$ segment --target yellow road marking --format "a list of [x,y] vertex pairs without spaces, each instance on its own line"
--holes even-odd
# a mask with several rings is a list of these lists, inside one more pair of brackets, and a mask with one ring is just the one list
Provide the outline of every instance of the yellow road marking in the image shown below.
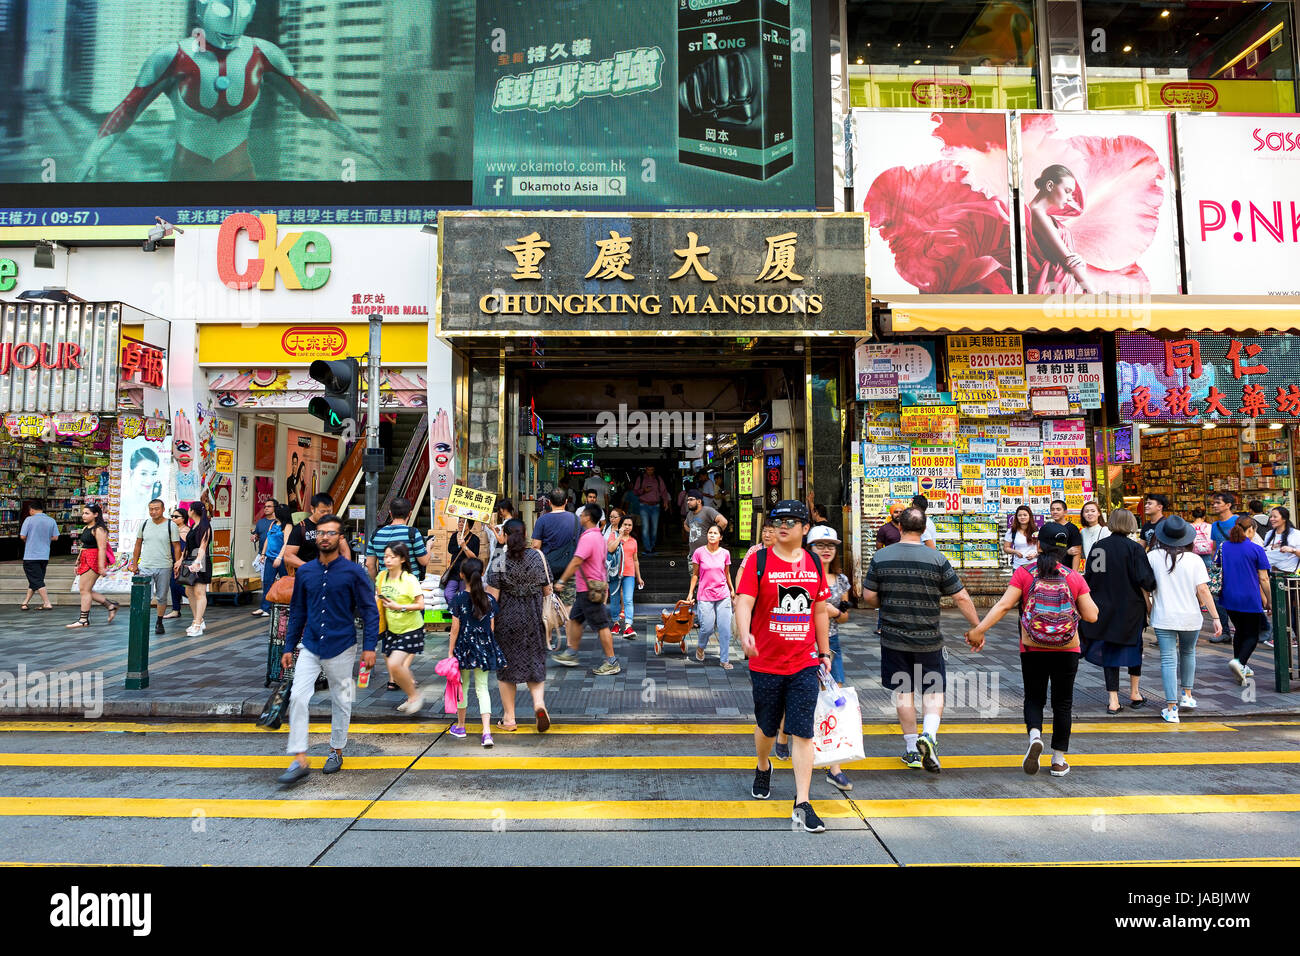
[[[276,732],[257,727],[249,720],[226,722],[186,722],[40,721],[0,720],[0,732],[71,732],[256,734],[287,733],[287,724]],[[553,724],[547,735],[674,736],[751,736],[755,729],[753,723],[662,723]],[[1075,723],[1072,729],[1073,734],[1173,734],[1205,732],[1237,732],[1238,727],[1250,728],[1250,724],[1233,725],[1215,721],[1182,723],[1177,725],[1144,721],[1127,721],[1112,723]],[[352,735],[378,734],[441,733],[450,723],[436,722],[353,723],[349,730]],[[940,733],[963,735],[1025,735],[1024,725],[1017,723],[971,723],[943,723]],[[899,736],[902,730],[897,724],[864,724],[864,736]],[[331,727],[326,723],[311,723],[310,733],[328,733]],[[517,733],[532,734],[536,733],[534,725],[520,724]],[[1042,729],[1049,736],[1053,726],[1049,723]]]
[[[342,819],[360,816],[374,820],[643,820],[666,819],[766,819],[789,818],[786,802],[659,800],[633,801],[385,801],[371,805],[367,800],[250,800],[194,797],[186,799],[152,798],[88,798],[0,797],[0,816],[62,817],[66,816],[172,818],[201,814],[214,818],[277,819]],[[1230,795],[1168,794],[1095,797],[962,799],[856,800],[857,809],[868,818],[976,818],[1042,816],[1155,815],[1218,813],[1300,813],[1300,794],[1234,794]],[[822,801],[818,814],[835,820],[858,817],[848,805]]]
[[1227,865],[1269,867],[1294,866],[1300,862],[1300,858],[1255,858],[1138,860],[1060,861],[1019,862],[929,863],[908,863],[908,867],[949,867],[954,865],[980,867],[1114,867],[1118,865],[1126,867],[1221,867]]
[[[504,750],[458,756],[419,756],[415,753],[380,756],[346,756],[346,766],[353,769],[380,770],[408,768],[425,771],[592,771],[751,770],[756,762],[753,755],[524,756]],[[247,769],[282,768],[287,758],[281,755],[79,753],[0,753],[0,767]],[[1300,764],[1300,750],[1282,751],[1212,751],[1099,754],[1070,754],[1073,767],[1135,767]],[[1021,768],[1023,757],[1015,754],[945,755],[942,764],[949,769],[978,769]],[[843,764],[845,770],[907,772],[896,756],[867,758]],[[313,767],[324,765],[324,756],[310,758]],[[1039,758],[1042,766],[1049,765],[1050,755]]]

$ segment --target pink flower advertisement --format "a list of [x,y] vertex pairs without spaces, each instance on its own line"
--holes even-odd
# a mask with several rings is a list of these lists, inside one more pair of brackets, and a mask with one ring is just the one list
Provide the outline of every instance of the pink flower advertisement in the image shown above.
[[889,294],[1013,293],[1013,238],[1008,156],[1008,122],[1007,113],[979,111],[854,110],[854,185],[856,201],[870,216],[872,293]]
[[1044,295],[1108,293],[1127,295],[1176,294],[1181,293],[1171,161],[1170,125],[1168,116],[1115,113],[1017,113],[1025,293]]

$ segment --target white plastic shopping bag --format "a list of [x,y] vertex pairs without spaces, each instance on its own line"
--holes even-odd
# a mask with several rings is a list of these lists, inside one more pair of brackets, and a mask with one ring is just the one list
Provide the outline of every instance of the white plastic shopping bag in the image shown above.
[[865,755],[860,706],[855,688],[838,686],[829,676],[823,677],[814,716],[814,757],[813,766],[818,768],[863,759]]

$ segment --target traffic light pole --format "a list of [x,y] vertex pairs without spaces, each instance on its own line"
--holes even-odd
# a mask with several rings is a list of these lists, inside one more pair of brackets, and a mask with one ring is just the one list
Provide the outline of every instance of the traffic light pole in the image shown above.
[[[379,426],[381,359],[381,336],[382,316],[375,314],[369,317],[368,394],[367,407],[366,446],[368,453],[380,449]],[[379,469],[376,465],[379,456],[373,454],[365,454],[365,502],[366,514],[365,525],[367,542],[372,540],[376,529],[379,501]]]

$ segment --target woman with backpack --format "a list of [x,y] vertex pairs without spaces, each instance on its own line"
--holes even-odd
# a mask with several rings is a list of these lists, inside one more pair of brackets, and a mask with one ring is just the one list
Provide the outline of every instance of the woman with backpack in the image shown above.
[[1200,506],[1192,510],[1192,521],[1191,526],[1194,532],[1194,538],[1191,547],[1192,552],[1200,558],[1207,568],[1207,572],[1212,565],[1216,544],[1213,538],[1213,525],[1205,520],[1206,510]]
[[1095,544],[1083,575],[1100,614],[1096,622],[1081,624],[1079,628],[1084,659],[1103,668],[1108,699],[1107,713],[1113,716],[1123,711],[1119,698],[1120,667],[1127,667],[1129,679],[1129,706],[1135,709],[1145,705],[1145,700],[1139,689],[1143,651],[1142,636],[1147,622],[1148,594],[1156,588],[1156,581],[1144,548],[1130,536],[1137,530],[1136,516],[1124,509],[1115,509],[1107,524],[1113,533]]
[[1059,532],[1051,542],[1043,542],[1033,570],[1021,566],[1014,571],[1010,585],[1000,600],[967,635],[968,644],[977,652],[983,648],[986,632],[1012,609],[1020,606],[1020,652],[1024,690],[1024,717],[1030,743],[1022,764],[1025,774],[1036,775],[1043,748],[1041,733],[1050,682],[1053,722],[1051,776],[1063,777],[1071,770],[1066,759],[1072,720],[1073,689],[1080,655],[1078,621],[1095,622],[1099,614],[1083,576],[1069,568],[1068,535]]
[[[1176,515],[1170,515],[1156,528],[1152,548],[1146,555],[1157,583],[1153,596],[1150,620],[1160,646],[1162,679],[1166,705],[1160,716],[1168,723],[1180,723],[1179,708],[1195,709],[1197,704],[1191,693],[1194,681],[1196,645],[1202,624],[1202,610],[1215,607],[1209,589],[1209,573],[1203,562],[1192,552],[1198,531]],[[1221,622],[1216,610],[1211,610],[1215,636],[1221,634]],[[1180,685],[1183,691],[1181,701],[1178,695]]]
[[1219,559],[1222,570],[1222,590],[1219,602],[1232,621],[1234,658],[1228,664],[1240,685],[1254,674],[1247,664],[1268,624],[1265,612],[1270,609],[1271,601],[1269,572],[1270,566],[1266,551],[1256,541],[1256,524],[1250,516],[1237,516],[1227,541],[1219,548]]

